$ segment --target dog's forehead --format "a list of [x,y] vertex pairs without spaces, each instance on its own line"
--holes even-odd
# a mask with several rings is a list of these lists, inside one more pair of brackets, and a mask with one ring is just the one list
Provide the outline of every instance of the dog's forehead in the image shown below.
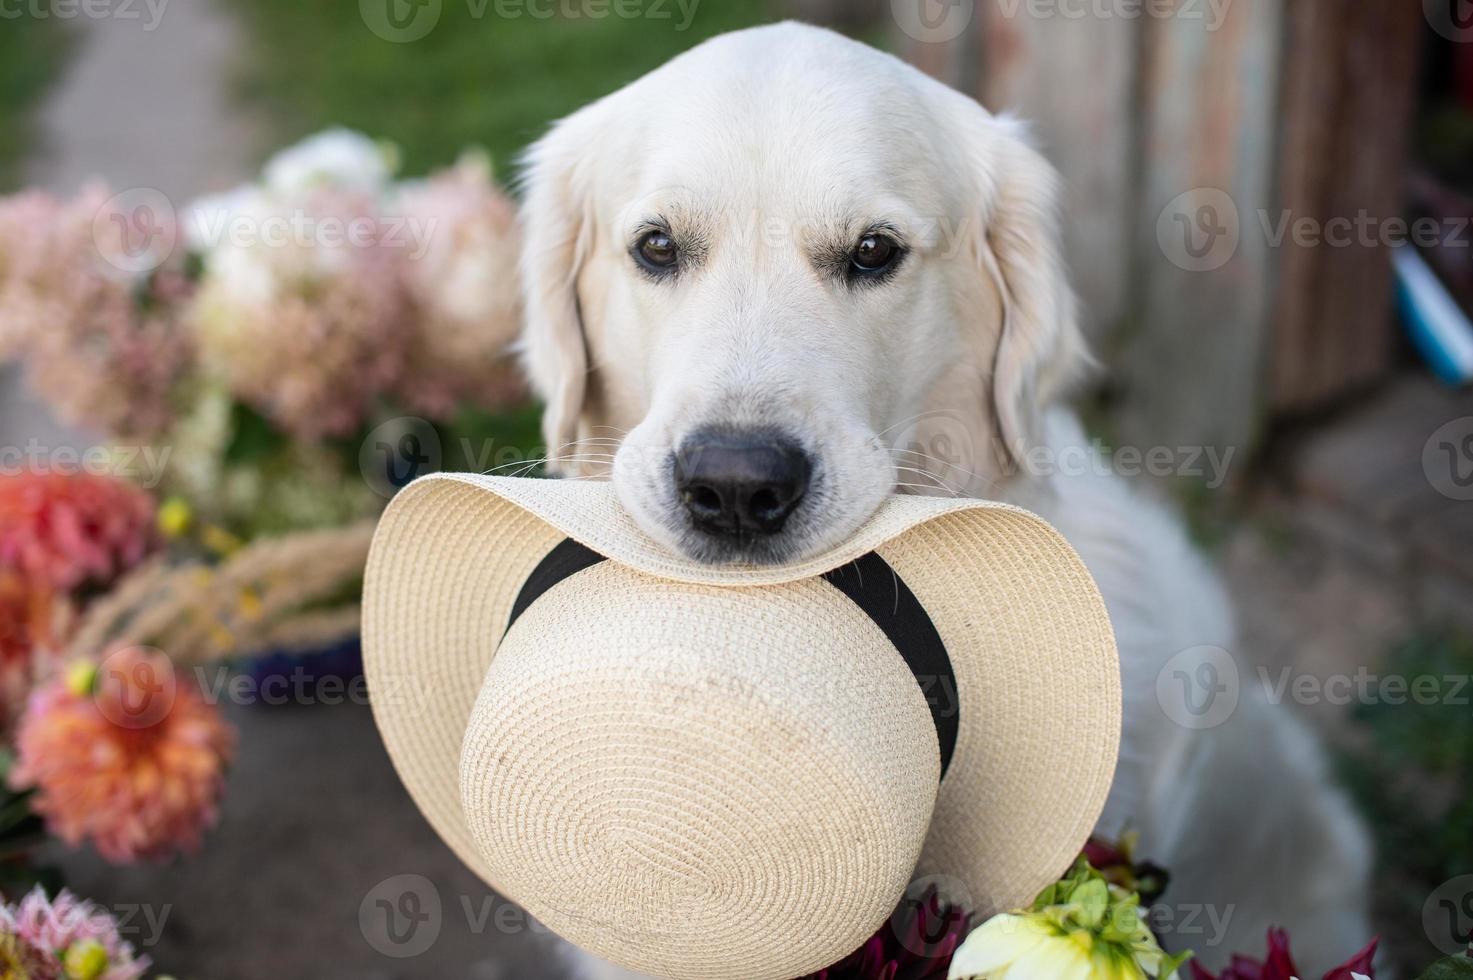
[[622,208],[648,212],[720,201],[720,207],[812,216],[900,208],[913,210],[940,207],[937,190],[942,182],[937,142],[946,138],[927,101],[927,80],[895,58],[821,29],[787,24],[726,35],[692,50],[621,92],[621,110],[638,114],[638,134],[630,142]]

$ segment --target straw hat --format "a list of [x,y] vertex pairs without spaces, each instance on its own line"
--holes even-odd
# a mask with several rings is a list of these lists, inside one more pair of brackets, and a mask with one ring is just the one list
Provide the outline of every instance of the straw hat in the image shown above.
[[846,544],[801,562],[781,567],[705,566],[673,555],[641,533],[605,483],[440,475],[417,481],[392,501],[376,534],[365,580],[363,650],[376,719],[396,768],[422,812],[465,863],[561,936],[624,967],[657,976],[781,980],[822,969],[855,949],[882,924],[916,874],[939,874],[954,897],[982,915],[1023,905],[1072,863],[1102,809],[1115,766],[1121,713],[1118,662],[1104,606],[1083,564],[1055,530],[1028,512],[990,502],[894,496]]

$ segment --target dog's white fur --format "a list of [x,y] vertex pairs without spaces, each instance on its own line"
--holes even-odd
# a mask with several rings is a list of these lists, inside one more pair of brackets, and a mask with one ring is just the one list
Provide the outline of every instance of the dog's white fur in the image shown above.
[[[1050,518],[1081,553],[1104,593],[1117,631],[1127,700],[1122,758],[1100,830],[1138,829],[1143,855],[1171,869],[1169,941],[1217,964],[1231,952],[1260,950],[1268,924],[1290,927],[1302,965],[1320,972],[1370,938],[1364,907],[1370,846],[1347,805],[1329,784],[1315,742],[1298,724],[1247,690],[1229,722],[1200,732],[1175,724],[1157,701],[1157,678],[1180,652],[1235,643],[1224,593],[1173,517],[1094,465],[1044,476],[1021,464],[1085,445],[1082,429],[1056,401],[1088,361],[1057,244],[1056,176],[1019,127],[895,59],[816,27],[784,24],[717,37],[559,123],[529,154],[525,188],[525,365],[546,402],[545,429],[555,468],[568,475],[612,476],[621,499],[648,532],[675,549],[710,558],[684,518],[672,480],[671,451],[692,430],[709,425],[775,427],[793,435],[816,460],[812,485],[769,560],[812,552],[851,533],[893,489],[1007,498]],[[855,287],[822,261],[878,225],[890,229],[912,250],[889,282]],[[689,263],[676,280],[651,281],[630,258],[631,244],[651,222],[668,224]],[[589,975],[623,975],[606,966],[589,960]],[[1190,652],[1171,668],[1195,670]]]

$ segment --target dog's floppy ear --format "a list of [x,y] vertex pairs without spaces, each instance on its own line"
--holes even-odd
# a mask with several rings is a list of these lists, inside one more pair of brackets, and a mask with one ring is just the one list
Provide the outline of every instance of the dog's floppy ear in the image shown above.
[[[1076,300],[1068,281],[1060,242],[1058,206],[1061,182],[1055,170],[1029,142],[1024,126],[1012,119],[993,117],[969,99],[963,99],[970,170],[981,205],[971,213],[981,219],[974,240],[979,271],[995,286],[1003,315],[991,360],[990,399],[1002,452],[1000,463],[1015,469],[1022,465],[1027,448],[1038,443],[1043,411],[1092,364],[1078,321]],[[990,339],[991,331],[977,330],[977,337]]]
[[583,112],[564,119],[528,150],[523,159],[523,245],[520,265],[525,316],[521,348],[524,366],[535,390],[545,402],[543,429],[550,472],[564,471],[563,462],[574,450],[588,385],[589,358],[577,291],[577,280],[592,243],[591,119]]

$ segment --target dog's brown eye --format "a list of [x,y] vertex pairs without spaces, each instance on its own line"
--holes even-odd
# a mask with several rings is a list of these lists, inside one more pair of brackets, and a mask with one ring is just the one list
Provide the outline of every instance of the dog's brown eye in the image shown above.
[[638,260],[647,270],[658,273],[668,272],[676,266],[679,258],[679,252],[673,240],[667,232],[655,230],[644,234],[636,244],[635,253]]
[[851,262],[855,271],[863,275],[872,276],[883,273],[892,267],[903,253],[898,243],[886,235],[876,232],[871,232],[863,236],[856,246],[851,256]]

